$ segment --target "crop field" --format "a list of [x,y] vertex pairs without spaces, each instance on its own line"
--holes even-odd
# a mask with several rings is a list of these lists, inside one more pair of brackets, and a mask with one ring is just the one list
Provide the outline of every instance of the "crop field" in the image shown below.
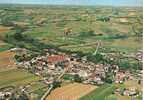
[[47,98],[47,100],[77,100],[81,97],[89,93],[97,88],[96,86],[88,85],[81,84],[77,83],[73,83],[68,85],[67,85],[56,89],[51,92],[51,93]]
[[138,84],[138,80],[136,79],[132,80],[129,80],[125,82],[125,87],[129,88],[129,89],[133,88],[131,89],[138,89],[139,91],[143,91],[143,89],[142,84]]
[[33,76],[35,75],[29,74],[26,72],[20,70],[14,69],[6,71],[4,71],[0,72],[0,86],[3,87],[11,85],[14,86],[19,86],[23,84],[23,85],[29,83],[33,82],[39,79],[38,78],[38,77]]
[[7,32],[12,28],[10,27],[0,26],[0,34]]
[[84,95],[81,99],[80,97],[80,100],[91,100],[93,99],[98,100],[106,100],[106,97],[110,95],[111,93],[112,95],[113,90],[114,92],[115,86],[113,85],[106,84],[96,89],[90,93],[85,96]]
[[0,46],[2,46],[6,44],[2,41],[0,41]]
[[[7,9],[12,9],[9,11],[10,10],[4,11],[8,13],[7,14],[6,16],[5,12],[2,18],[3,20],[1,25],[0,28],[1,33],[11,30],[11,27],[4,26],[6,22],[12,22],[13,25],[10,24],[9,26],[17,25],[21,27],[27,27],[27,28],[23,33],[34,38],[38,39],[42,42],[46,44],[51,44],[58,47],[62,49],[73,51],[90,52],[94,52],[96,45],[92,45],[92,44],[88,46],[86,44],[94,43],[95,42],[99,40],[101,40],[102,44],[104,44],[100,47],[112,48],[119,51],[128,52],[134,52],[142,48],[141,43],[143,42],[137,40],[143,40],[138,38],[138,36],[136,36],[136,32],[138,32],[138,30],[142,30],[143,26],[141,22],[142,22],[142,9],[136,8],[116,8],[113,10],[115,8],[110,7],[103,7],[102,9],[99,7],[76,7],[72,6],[67,8],[63,6],[51,7],[50,6],[44,7],[33,6],[29,7],[25,7],[23,8],[17,5],[15,8],[15,6],[11,6]],[[65,29],[71,29],[71,32],[67,35],[64,34]],[[104,18],[110,18],[110,20],[106,22],[101,19]],[[133,9],[135,14],[131,15],[130,12],[131,14]],[[80,44],[84,44],[85,45],[79,47]],[[2,8],[2,12],[4,10],[3,6]],[[10,17],[11,19],[8,18]]]
[[3,42],[1,46],[0,44],[0,52],[2,52],[8,50],[13,47],[11,44],[4,43]]
[[16,68],[15,62],[13,56],[14,58],[15,53],[13,52],[7,51],[4,51],[0,52],[0,70],[5,70],[3,69],[7,70],[5,69],[10,69],[13,68],[11,69]]
[[43,94],[46,90],[43,89],[47,89],[46,85],[40,82],[39,81],[40,78],[34,75],[29,73],[26,71],[19,69],[10,69],[6,71],[1,71],[0,74],[0,88],[6,87],[9,86],[14,86],[18,90],[20,86],[28,86],[26,85],[30,86],[28,88],[28,92],[31,93],[38,94],[38,96],[42,96]]

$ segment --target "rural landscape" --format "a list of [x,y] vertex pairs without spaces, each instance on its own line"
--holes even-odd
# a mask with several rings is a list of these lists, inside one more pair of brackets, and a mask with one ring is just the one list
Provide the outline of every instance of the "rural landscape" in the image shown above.
[[142,69],[143,61],[143,7],[130,7],[98,6],[79,6],[69,5],[71,6],[63,5],[41,5],[9,4],[0,4],[0,100],[142,100],[142,91],[143,93],[142,83],[143,67]]

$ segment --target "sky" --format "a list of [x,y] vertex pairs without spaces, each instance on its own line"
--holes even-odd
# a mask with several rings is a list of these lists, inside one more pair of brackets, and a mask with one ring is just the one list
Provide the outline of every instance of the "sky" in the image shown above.
[[109,5],[114,6],[142,6],[143,8],[143,0],[0,0],[0,3],[4,4],[2,3],[17,4],[42,4],[57,5],[107,5],[111,6]]

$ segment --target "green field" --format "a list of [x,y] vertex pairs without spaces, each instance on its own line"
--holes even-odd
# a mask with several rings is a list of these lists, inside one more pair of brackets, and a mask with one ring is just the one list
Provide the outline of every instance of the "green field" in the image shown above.
[[[29,5],[28,7],[24,5],[22,6],[17,5],[11,6],[6,5],[1,7],[1,11],[4,15],[0,16],[1,20],[0,22],[1,26],[6,26],[15,27],[15,24],[21,27],[26,27],[26,30],[22,33],[37,39],[46,44],[50,44],[62,49],[71,51],[94,52],[96,45],[92,44],[98,40],[102,40],[102,47],[108,48],[108,49],[112,48],[119,51],[128,53],[131,52],[135,52],[140,49],[141,49],[142,38],[141,41],[137,41],[138,37],[136,33],[141,33],[143,29],[142,25],[143,23],[141,23],[143,19],[142,16],[143,16],[142,12],[142,8],[118,7],[117,8],[111,7],[79,7],[71,6],[67,7],[63,6],[43,6],[45,7]],[[64,35],[64,30],[68,28],[71,28],[71,33],[67,36]],[[104,22],[103,20],[99,20],[99,19],[103,19],[105,17],[110,18],[110,21]],[[20,44],[25,45],[29,48],[30,46],[31,48],[34,46],[21,42],[20,43]],[[130,12],[131,14],[133,9],[135,15],[131,16],[130,17]],[[16,31],[11,29],[7,34],[11,34],[12,32],[10,31]],[[120,22],[120,20],[127,20],[127,22]],[[94,35],[91,35],[89,31],[92,31]],[[90,44],[91,42],[91,45],[87,46],[86,44]],[[83,47],[78,45],[83,44]],[[81,33],[87,33],[86,35],[84,34],[84,35]],[[5,11],[5,7],[8,9],[6,10]],[[2,35],[4,34],[3,32]]]
[[112,94],[112,93],[115,89],[115,85],[111,84],[112,85],[106,84],[96,89],[89,94],[81,98],[80,100],[106,100],[107,97]]
[[6,44],[1,46],[0,47],[0,52],[3,51],[8,50],[13,47],[11,44]]
[[19,70],[15,69],[16,70],[10,70],[2,72],[0,72],[0,87],[3,87],[11,85],[16,86],[18,86],[30,83],[36,81],[40,80],[38,79],[40,78],[36,77],[35,76],[24,71]]

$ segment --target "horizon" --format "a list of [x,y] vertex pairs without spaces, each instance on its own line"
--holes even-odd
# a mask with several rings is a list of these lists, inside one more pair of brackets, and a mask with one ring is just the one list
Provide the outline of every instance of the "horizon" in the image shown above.
[[106,1],[108,0],[95,0],[97,1],[93,0],[88,1],[90,0],[83,0],[85,1],[81,0],[73,0],[75,1],[69,0],[35,0],[37,1],[33,0],[24,0],[26,1],[20,0],[6,0],[4,1],[0,1],[0,4],[21,4],[36,5],[66,5],[70,6],[68,5],[83,6],[118,6],[116,7],[120,6],[124,6],[135,7],[143,7],[142,4],[143,6],[143,0],[117,0],[119,1],[110,0]]

